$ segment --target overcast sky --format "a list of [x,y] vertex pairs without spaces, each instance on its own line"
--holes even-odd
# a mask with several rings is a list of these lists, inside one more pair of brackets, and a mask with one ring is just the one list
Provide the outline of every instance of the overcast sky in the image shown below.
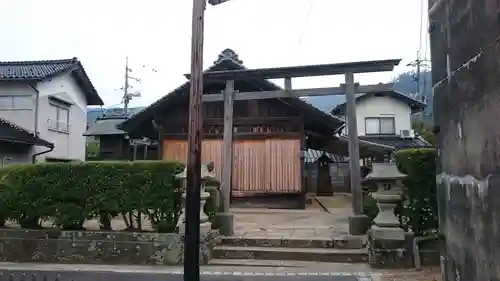
[[[134,75],[143,81],[134,87],[142,91],[142,97],[132,101],[132,105],[146,105],[156,100],[184,82],[183,74],[189,72],[192,0],[6,0],[2,0],[2,17],[0,17],[0,60],[29,60],[79,58],[107,106],[118,104],[123,96],[119,89],[123,84],[125,57],[129,56],[130,64]],[[420,12],[421,0],[233,0],[222,5],[206,8],[204,67],[210,66],[224,48],[230,48],[237,52],[247,67],[252,68],[402,58],[401,66],[392,73],[357,75],[354,79],[363,84],[376,83],[389,80],[400,72],[408,70],[407,64],[415,59],[417,50],[426,48],[427,35],[424,27],[422,44],[420,44]],[[343,77],[328,77],[295,79],[292,84],[298,88],[336,86],[342,82]]]

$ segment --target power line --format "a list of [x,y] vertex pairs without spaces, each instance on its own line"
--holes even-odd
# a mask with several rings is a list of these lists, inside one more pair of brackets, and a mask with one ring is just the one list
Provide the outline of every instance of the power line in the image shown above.
[[423,19],[424,17],[424,0],[421,0],[420,3],[420,22],[419,39],[419,45],[418,49],[420,53],[421,52],[422,42],[422,37],[424,21]]
[[306,18],[301,31],[299,35],[299,37],[297,43],[297,47],[300,47],[301,43],[302,45],[302,40],[306,30],[309,20],[313,5],[313,0],[309,0],[309,3],[306,15]]
[[[140,91],[138,91],[130,92],[129,89],[133,89],[134,87],[130,84],[130,80],[140,83],[143,81],[139,78],[131,76],[130,74],[133,73],[133,70],[129,65],[128,55],[126,58],[125,68],[124,85],[120,90],[122,90],[124,94],[123,93],[122,101],[124,105],[124,114],[127,115],[128,111],[128,107],[130,102],[133,98],[140,97],[141,97],[141,95]],[[156,73],[160,72],[156,68],[152,68],[146,65],[140,65],[141,69],[146,69],[152,72]]]

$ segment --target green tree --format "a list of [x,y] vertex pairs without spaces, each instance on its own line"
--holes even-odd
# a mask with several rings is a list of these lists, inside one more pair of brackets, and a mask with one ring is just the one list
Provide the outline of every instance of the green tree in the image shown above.
[[436,137],[432,129],[432,125],[424,121],[418,120],[412,120],[412,129],[418,134],[423,137],[423,138],[434,146],[436,145]]

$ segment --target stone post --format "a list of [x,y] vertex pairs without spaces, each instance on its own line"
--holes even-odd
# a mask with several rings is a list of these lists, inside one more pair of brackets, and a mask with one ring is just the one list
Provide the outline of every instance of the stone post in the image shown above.
[[408,244],[405,231],[400,226],[400,224],[394,212],[395,208],[402,200],[402,179],[407,175],[400,173],[394,163],[372,163],[373,171],[365,177],[365,183],[374,183],[377,187],[377,191],[371,194],[377,202],[379,212],[374,220],[371,228],[368,232],[369,262],[372,267],[377,268],[406,267],[409,259],[411,261],[411,252],[408,258]]
[[[215,174],[212,172],[210,172],[206,165],[202,165],[201,170],[201,178],[202,182],[201,191],[200,198],[201,196],[200,205],[200,235],[204,235],[211,231],[211,223],[207,215],[203,211],[206,200],[210,198],[210,193],[205,191],[205,182],[209,179],[215,179]],[[182,212],[177,222],[178,232],[185,235],[185,210],[186,190],[186,186],[187,170],[185,167],[184,171],[176,175],[176,178],[183,181],[182,206]]]

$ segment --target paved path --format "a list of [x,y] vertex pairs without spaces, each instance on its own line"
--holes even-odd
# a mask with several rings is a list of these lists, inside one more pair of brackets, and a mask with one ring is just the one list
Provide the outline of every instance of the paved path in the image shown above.
[[348,235],[348,218],[350,213],[350,209],[342,209],[335,213],[328,213],[319,211],[301,210],[278,210],[256,209],[232,209],[235,217],[234,227],[235,235],[249,237],[253,236],[260,237],[286,237],[290,238],[331,237],[344,235]]
[[[136,273],[102,272],[80,271],[68,271],[56,273],[54,272],[41,273],[36,271],[30,271],[16,272],[11,271],[4,272],[1,280],[18,281],[30,281],[34,280],[38,281],[53,281],[57,280],[62,281],[126,281],[183,281],[183,275],[179,274],[161,273]],[[204,274],[200,276],[200,281],[300,281],[304,280],[311,281],[363,281],[372,279],[365,279],[354,276],[328,275],[264,275],[242,274],[223,275],[221,274]],[[15,277],[6,277],[11,274]],[[47,279],[44,279],[43,275],[47,276]],[[32,279],[34,275],[37,279]]]
[[[139,281],[143,280],[152,281],[183,281],[182,269],[178,267],[154,266],[119,266],[97,265],[74,265],[52,264],[30,264],[0,263],[0,281],[98,281],[102,280],[111,281]],[[312,272],[304,269],[284,268],[267,268],[245,267],[233,268],[229,271],[227,268],[206,266],[201,269],[201,280],[204,281],[218,280],[223,281],[297,281],[301,280],[320,281],[373,281],[367,274],[359,273],[341,273],[322,271]]]

